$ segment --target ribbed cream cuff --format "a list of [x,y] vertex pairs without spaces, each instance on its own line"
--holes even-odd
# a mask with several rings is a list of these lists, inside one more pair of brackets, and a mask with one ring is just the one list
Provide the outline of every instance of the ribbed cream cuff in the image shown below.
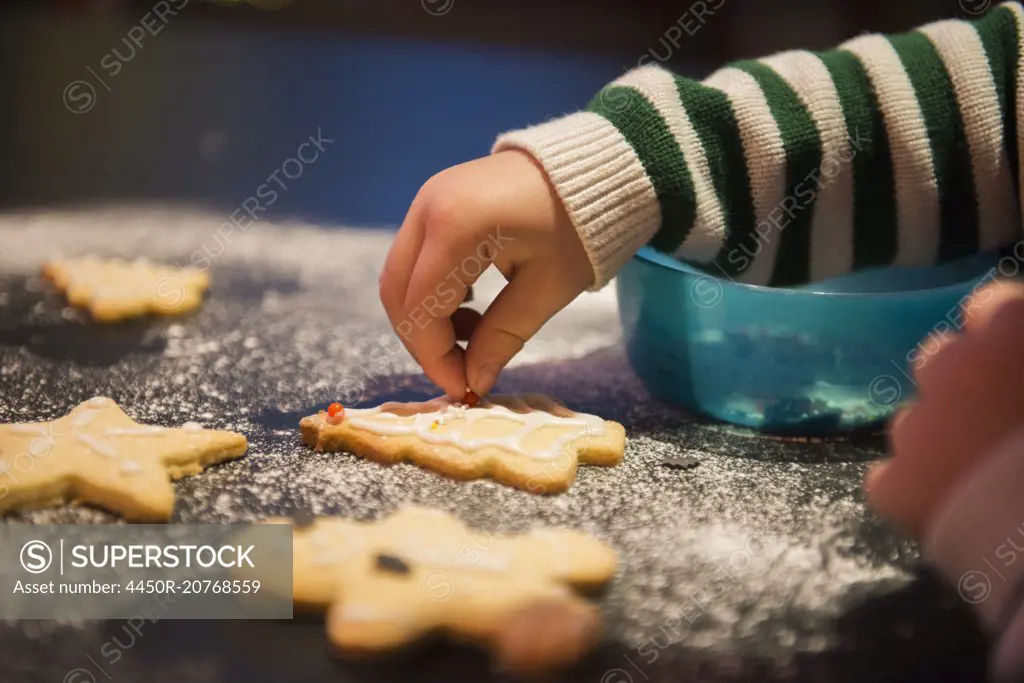
[[580,112],[538,126],[502,134],[493,146],[492,153],[517,148],[533,156],[544,169],[557,192],[582,240],[595,274],[594,291],[607,284],[635,252],[647,243],[657,231],[661,221],[661,210],[652,184],[634,150],[608,120],[591,112]]

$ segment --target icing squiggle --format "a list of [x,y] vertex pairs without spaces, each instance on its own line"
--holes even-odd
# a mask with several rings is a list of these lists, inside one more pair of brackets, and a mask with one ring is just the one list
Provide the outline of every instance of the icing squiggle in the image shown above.
[[47,436],[47,431],[45,425],[39,424],[14,424],[6,426],[10,433],[22,435],[38,435]]
[[[572,413],[572,417],[559,416],[540,410],[519,413],[500,405],[492,404],[470,408],[463,406],[447,406],[441,403],[430,402],[421,406],[437,409],[426,412],[418,412],[411,415],[401,415],[388,411],[389,404],[369,409],[349,409],[346,421],[350,426],[384,435],[414,435],[429,443],[454,446],[465,451],[474,451],[486,448],[500,448],[513,453],[540,460],[554,460],[573,441],[586,436],[601,436],[604,432],[604,420],[599,417],[583,413]],[[522,425],[516,432],[503,436],[468,439],[455,422],[464,420],[466,429],[479,420],[496,418],[504,419]],[[527,449],[522,445],[525,438],[545,427],[572,427],[553,441],[547,449]],[[449,425],[449,429],[437,430],[434,424]]]
[[471,559],[461,555],[457,557],[435,548],[419,547],[421,548],[405,548],[401,549],[401,555],[419,563],[457,568],[474,568],[485,571],[502,572],[508,569],[511,559],[503,556],[490,556],[484,551],[476,551],[476,556]]
[[345,621],[350,622],[365,622],[376,621],[387,618],[387,615],[374,605],[364,603],[347,602],[342,605],[340,614]]
[[[173,434],[177,431],[173,428],[158,426],[141,425],[132,427],[120,428],[107,428],[103,433],[108,436],[167,436]],[[192,433],[205,431],[203,427],[197,423],[193,422],[185,422],[179,430]]]
[[143,469],[141,465],[137,461],[131,460],[125,460],[120,464],[120,469],[123,474],[130,475],[141,473]]
[[104,430],[103,434],[107,436],[165,436],[170,430],[167,428],[155,426],[144,426],[121,428],[109,428]]
[[88,409],[82,410],[73,414],[70,421],[73,427],[84,427],[94,420],[100,413],[99,409],[90,408]]
[[74,438],[91,450],[101,455],[112,458],[117,458],[119,454],[116,446],[94,435],[86,434],[75,434]]

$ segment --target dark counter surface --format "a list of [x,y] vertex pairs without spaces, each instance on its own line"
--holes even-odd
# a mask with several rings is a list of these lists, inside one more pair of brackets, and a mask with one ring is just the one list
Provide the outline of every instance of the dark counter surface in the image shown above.
[[[430,397],[434,392],[405,352],[393,352],[386,319],[376,298],[377,273],[391,238],[388,232],[259,222],[228,240],[214,238],[223,217],[198,212],[126,208],[58,213],[28,213],[0,217],[0,422],[53,419],[94,394],[111,396],[139,421],[171,426],[190,420],[240,431],[251,440],[248,456],[178,482],[175,522],[217,523],[308,511],[370,519],[411,501],[451,511],[469,523],[494,531],[522,530],[537,524],[569,526],[590,532],[617,547],[623,562],[602,603],[608,621],[605,645],[563,680],[614,683],[673,681],[815,681],[980,680],[984,673],[984,644],[958,595],[922,569],[916,549],[866,511],[859,484],[868,463],[883,453],[879,437],[829,442],[784,441],[696,418],[650,400],[624,359],[612,288],[583,297],[555,318],[501,378],[499,390],[548,392],[575,408],[622,422],[628,434],[626,458],[619,468],[580,467],[576,484],[563,496],[538,497],[487,481],[458,483],[408,465],[384,467],[344,454],[316,454],[299,442],[297,420],[330,403]],[[163,621],[132,630],[123,622],[92,623],[14,622],[0,626],[0,680],[13,682],[168,681],[508,681],[473,650],[452,646],[422,649],[375,664],[338,662],[330,655],[321,623],[314,619],[289,622]],[[102,327],[89,324],[35,277],[42,259],[59,253],[140,256],[184,265],[202,249],[212,263],[212,289],[204,307],[189,316]],[[19,515],[14,521],[109,523],[118,519],[99,511],[64,507]],[[672,455],[692,455],[697,466],[673,470],[661,462]],[[485,277],[476,299],[487,301],[500,283]]]

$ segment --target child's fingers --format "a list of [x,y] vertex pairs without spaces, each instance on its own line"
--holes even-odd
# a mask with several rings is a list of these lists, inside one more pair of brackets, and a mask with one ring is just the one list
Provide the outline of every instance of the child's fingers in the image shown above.
[[473,309],[461,307],[452,314],[451,318],[457,341],[468,341],[472,336],[482,317],[481,313]]
[[977,291],[963,306],[963,316],[965,320],[965,326],[968,331],[974,331],[981,330],[989,324],[1003,306],[1015,301],[1024,301],[1024,285],[1018,282],[1002,281],[996,281]]
[[[889,438],[892,457],[882,465],[876,465],[865,482],[867,497],[872,508],[881,516],[899,525],[913,536],[919,536],[939,501],[965,467],[969,446],[957,442],[955,430],[936,428],[930,420],[932,413],[923,410],[919,404],[903,410],[898,425],[894,424],[890,429]],[[958,457],[949,457],[955,452]]]
[[478,240],[454,233],[444,240],[436,239],[426,240],[414,267],[402,308],[407,318],[398,324],[406,334],[411,351],[430,379],[439,385],[450,397],[462,397],[467,386],[463,351],[456,343],[458,339],[452,317],[466,298],[469,288],[490,265],[489,254],[479,255]]
[[416,202],[396,235],[385,260],[379,280],[379,295],[383,306],[391,324],[408,350],[415,356],[408,337],[398,325],[406,318],[404,304],[409,283],[418,255],[422,248],[424,237],[423,228],[417,217]]
[[[454,328],[449,320],[434,321],[431,317],[430,299],[425,300],[422,291],[417,298],[413,289],[419,285],[412,282],[425,248],[425,228],[420,220],[415,204],[395,238],[384,265],[379,284],[380,297],[391,324],[410,353],[424,369],[429,378],[449,394],[461,396],[466,384],[463,352],[455,343]],[[460,301],[466,295],[464,290],[449,297]],[[433,327],[440,329],[433,329],[433,336],[420,334],[424,330]],[[411,307],[406,304],[409,300],[415,301]]]
[[963,348],[960,335],[934,336],[926,339],[919,343],[919,352],[913,364],[912,373],[917,386],[918,394],[922,396],[931,394],[936,387],[940,388],[948,379],[947,365],[958,362]]
[[501,370],[522,349],[524,344],[556,313],[572,301],[576,293],[567,291],[556,277],[545,277],[551,271],[538,264],[530,264],[519,269],[487,309],[477,326],[466,350],[466,368],[469,387],[480,396],[487,394],[493,387]]
[[399,318],[410,279],[425,238],[424,230],[418,216],[419,211],[415,202],[394,239],[385,260],[379,282],[379,296],[394,327]]
[[463,395],[466,386],[464,356],[462,349],[458,346],[455,329],[451,319],[445,316],[436,316],[425,312],[420,304],[416,303],[411,307],[405,307],[406,318],[398,323],[399,330],[406,338],[408,348],[427,376],[449,396],[454,397]]

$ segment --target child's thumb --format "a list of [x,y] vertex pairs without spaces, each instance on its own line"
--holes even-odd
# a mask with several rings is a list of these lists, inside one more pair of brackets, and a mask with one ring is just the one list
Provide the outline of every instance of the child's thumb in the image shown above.
[[493,301],[477,325],[467,347],[466,354],[467,380],[471,389],[482,397],[491,391],[500,372],[534,334],[556,313],[569,303],[575,295],[558,291],[562,288],[555,283],[545,283],[546,278],[532,276],[527,267],[517,271],[512,279]]

